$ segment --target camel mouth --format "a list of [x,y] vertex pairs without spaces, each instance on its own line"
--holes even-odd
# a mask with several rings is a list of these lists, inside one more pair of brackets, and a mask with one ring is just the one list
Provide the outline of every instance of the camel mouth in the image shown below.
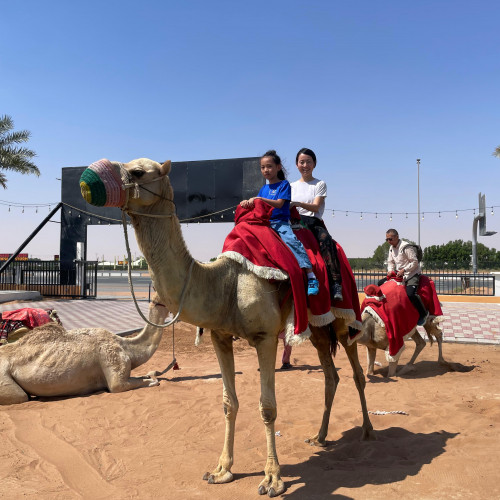
[[114,164],[105,158],[91,164],[82,174],[80,178],[80,187],[82,196],[86,202],[94,206],[121,207],[126,203],[126,191],[124,188],[124,182],[122,170],[119,164]]

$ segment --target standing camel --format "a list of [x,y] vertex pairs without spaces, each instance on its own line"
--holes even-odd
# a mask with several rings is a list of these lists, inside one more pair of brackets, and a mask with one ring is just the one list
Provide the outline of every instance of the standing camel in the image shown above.
[[[223,383],[223,402],[226,427],[224,445],[216,468],[203,476],[210,483],[226,483],[232,481],[232,475],[235,423],[239,405],[235,387],[235,368],[233,350],[233,335],[245,339],[257,350],[261,384],[260,413],[265,425],[267,445],[267,459],[264,478],[258,488],[258,492],[273,497],[285,492],[285,486],[280,473],[275,443],[276,400],[275,395],[275,366],[279,332],[283,330],[292,307],[292,301],[288,293],[289,284],[280,286],[257,276],[223,254],[215,262],[203,263],[195,261],[187,250],[175,211],[172,188],[168,176],[171,166],[170,160],[162,165],[149,159],[142,158],[126,164],[104,160],[95,163],[82,174],[81,183],[82,194],[87,202],[98,205],[119,206],[130,216],[139,246],[148,263],[155,288],[162,302],[173,312],[178,311],[183,302],[179,320],[211,330],[211,338],[220,366]],[[325,446],[331,409],[339,378],[332,359],[334,340],[330,338],[329,329],[311,326],[311,340],[318,352],[325,378],[325,403],[320,431],[308,440],[312,445]],[[345,348],[354,372],[354,378],[361,402],[363,417],[363,439],[373,438],[373,429],[368,415],[364,393],[365,381],[358,358],[356,344],[348,345],[347,339],[348,329],[344,321],[337,319],[334,326],[340,341]],[[105,191],[94,190],[101,179],[105,179]],[[121,178],[122,185],[116,186],[112,181]]]

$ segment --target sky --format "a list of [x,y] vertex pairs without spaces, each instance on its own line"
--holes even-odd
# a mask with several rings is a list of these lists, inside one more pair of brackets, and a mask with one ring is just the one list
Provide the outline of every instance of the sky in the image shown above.
[[[268,149],[277,149],[292,182],[300,177],[295,165],[295,153],[304,146],[315,150],[318,161],[314,176],[327,182],[325,221],[332,236],[340,243],[349,257],[369,257],[384,240],[386,229],[395,227],[401,236],[426,245],[440,245],[456,239],[471,240],[474,215],[480,191],[486,197],[487,229],[499,233],[477,241],[500,250],[500,160],[491,154],[500,143],[499,89],[500,5],[498,1],[319,1],[148,1],[108,0],[79,2],[26,0],[22,2],[3,2],[0,23],[0,115],[12,116],[16,130],[30,130],[29,147],[36,152],[40,178],[7,172],[7,190],[0,189],[1,254],[14,252],[61,199],[61,168],[86,165],[103,158],[125,162],[141,157],[182,161],[261,156]],[[196,259],[207,260],[218,255],[232,224],[216,223],[182,226],[188,249]],[[122,258],[126,251],[121,226],[88,227],[88,260]],[[35,258],[50,259],[59,252],[60,220],[57,214],[23,250]],[[135,241],[131,243],[132,255],[140,255]]]

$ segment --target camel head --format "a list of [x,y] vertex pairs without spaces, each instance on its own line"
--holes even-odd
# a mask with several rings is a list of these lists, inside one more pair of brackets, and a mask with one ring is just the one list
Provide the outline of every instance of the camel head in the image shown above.
[[80,185],[83,198],[89,203],[96,206],[110,206],[123,208],[127,210],[135,210],[154,205],[160,209],[162,204],[173,201],[173,191],[168,177],[171,167],[170,159],[163,164],[146,158],[140,158],[125,164],[105,159],[99,160],[88,167],[82,174],[80,181]]

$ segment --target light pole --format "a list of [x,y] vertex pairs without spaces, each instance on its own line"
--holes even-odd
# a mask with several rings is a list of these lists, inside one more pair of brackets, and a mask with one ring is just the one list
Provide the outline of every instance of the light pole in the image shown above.
[[419,179],[420,159],[417,159],[417,207],[418,231],[418,235],[417,242],[420,247],[420,192]]

